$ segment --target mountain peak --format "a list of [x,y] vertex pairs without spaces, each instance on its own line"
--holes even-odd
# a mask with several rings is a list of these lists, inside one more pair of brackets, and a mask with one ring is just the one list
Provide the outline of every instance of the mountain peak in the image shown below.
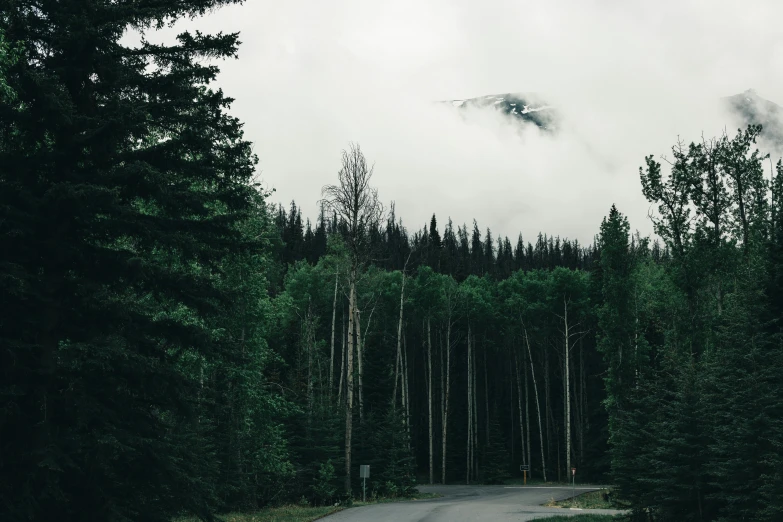
[[490,108],[501,112],[507,115],[535,125],[544,130],[554,130],[555,114],[553,107],[535,93],[504,93],[467,99],[445,101],[440,103],[449,103],[453,106],[464,109],[469,107],[478,108]]

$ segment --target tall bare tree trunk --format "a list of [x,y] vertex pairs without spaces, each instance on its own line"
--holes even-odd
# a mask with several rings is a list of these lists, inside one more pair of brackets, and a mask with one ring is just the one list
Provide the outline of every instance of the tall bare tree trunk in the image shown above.
[[402,374],[403,380],[402,397],[405,404],[405,425],[408,429],[408,444],[410,444],[411,424],[411,391],[408,385],[408,373],[409,369],[408,362],[408,339],[403,332],[402,341]]
[[400,374],[400,364],[402,360],[401,350],[402,352],[402,330],[403,322],[404,296],[406,277],[405,270],[402,271],[402,280],[400,298],[399,317],[397,331],[397,356],[395,364],[395,378],[392,405],[396,408],[397,390],[398,382]]
[[346,398],[345,421],[345,488],[346,492],[350,497],[351,491],[351,463],[352,445],[353,385],[353,363],[355,318],[356,298],[356,269],[354,266],[351,273],[349,300],[348,343],[346,369]]
[[334,295],[333,302],[333,311],[332,318],[331,339],[330,360],[329,375],[329,398],[331,403],[333,391],[334,358],[335,352],[335,337],[336,315],[336,306],[337,304],[339,269],[335,273]]
[[431,328],[431,319],[428,315],[427,322],[427,376],[428,406],[428,433],[429,443],[428,447],[429,451],[429,483],[434,484],[434,467],[433,444],[433,418],[432,385],[432,351]]
[[572,407],[573,413],[573,418],[572,425],[574,434],[572,440],[572,462],[575,467],[582,462],[581,441],[582,434],[581,427],[582,420],[579,405],[578,393],[579,389],[576,370],[572,374],[571,399],[574,406]]
[[564,296],[563,301],[564,307],[565,353],[564,357],[565,405],[565,420],[564,424],[565,430],[566,473],[566,478],[571,469],[571,408],[570,385],[570,343],[568,313],[568,302]]
[[325,382],[323,374],[323,361],[321,357],[320,358],[316,352],[316,360],[318,376],[318,392],[319,390],[318,404],[321,411],[323,411],[325,406],[324,403],[327,397],[328,391],[324,391],[324,384]]
[[[582,341],[580,338],[580,379],[582,391],[581,392],[582,413],[583,425],[583,431],[589,431],[589,415],[586,394],[587,390],[586,377],[584,363],[584,355]],[[581,451],[584,455],[584,449],[582,446]],[[582,440],[582,444],[584,444],[584,434]]]
[[471,456],[472,434],[472,410],[471,386],[472,382],[471,375],[471,337],[470,326],[468,327],[467,348],[467,408],[468,412],[467,419],[467,430],[466,459],[466,484],[470,485],[471,471],[471,464],[472,460]]
[[363,385],[363,346],[361,332],[361,314],[357,307],[355,311],[356,335],[357,360],[358,366],[358,391],[359,413],[359,417],[360,423],[363,423],[364,417]]
[[339,385],[338,396],[338,403],[342,402],[343,391],[344,387],[346,363],[347,356],[346,353],[346,337],[345,312],[344,305],[342,308],[342,323],[341,346],[341,368]]
[[442,464],[441,468],[442,478],[442,483],[446,484],[447,439],[448,417],[448,412],[450,393],[450,370],[451,366],[450,362],[451,348],[451,313],[449,313],[447,320],[447,330],[445,347],[446,351],[445,371],[446,375],[445,380],[445,386],[442,386],[443,399],[442,418]]
[[529,395],[528,376],[528,372],[524,371],[525,365],[523,360],[522,368],[524,372],[525,377],[524,381],[525,391],[525,403],[526,431],[527,439],[526,443],[527,457],[527,461],[528,465],[532,467],[531,448],[530,420],[529,403]]
[[546,439],[546,453],[547,457],[551,457],[551,424],[550,420],[551,414],[550,396],[549,373],[549,357],[546,340],[545,340],[543,353],[544,357],[544,392],[545,411]]
[[519,422],[520,429],[521,449],[523,465],[527,463],[525,448],[525,433],[523,420],[522,397],[522,392],[520,378],[520,368],[517,353],[514,351],[515,370],[518,400]]
[[473,440],[471,453],[473,461],[472,468],[474,480],[478,480],[478,459],[477,455],[478,441],[478,423],[477,394],[477,361],[475,337],[474,335],[472,346],[473,347],[471,373],[472,381],[471,390],[472,388],[473,424]]
[[[514,370],[508,367],[509,373],[508,381],[509,385],[509,402],[510,424],[509,424],[511,431],[511,461],[515,463],[516,457],[515,428],[514,396],[514,375],[513,377]],[[518,371],[518,363],[517,365],[517,373]],[[524,452],[523,454],[523,462],[524,460]]]
[[525,338],[528,351],[531,373],[536,401],[536,406],[538,417],[539,434],[541,451],[542,469],[543,480],[546,482],[546,468],[544,446],[544,440],[542,430],[542,426],[540,402],[533,364],[532,353],[527,332],[525,327]]
[[361,312],[357,309],[356,319],[357,323],[357,336],[358,372],[360,416],[360,422],[363,422],[364,418],[363,369],[363,361],[367,343],[367,337],[369,333],[371,322],[375,308],[374,304],[370,311],[367,324],[363,336],[361,332]]
[[314,388],[313,365],[313,323],[311,308],[312,304],[311,302],[305,317],[305,339],[308,361],[308,382],[307,389],[308,411],[308,426],[312,424],[312,420],[314,405]]
[[488,390],[487,365],[486,350],[486,344],[484,344],[483,355],[484,368],[485,388],[485,416],[486,438],[485,444],[489,444],[490,436],[489,407],[489,403],[488,399],[489,395]]

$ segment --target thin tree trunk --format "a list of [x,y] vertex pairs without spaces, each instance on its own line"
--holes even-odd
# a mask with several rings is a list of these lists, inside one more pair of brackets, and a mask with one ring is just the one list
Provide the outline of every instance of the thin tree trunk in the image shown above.
[[329,398],[331,402],[333,390],[334,358],[335,352],[335,337],[336,315],[336,305],[337,305],[339,269],[335,273],[334,295],[333,302],[333,311],[332,318],[331,339],[330,356],[329,379]]
[[358,391],[359,413],[359,418],[361,424],[364,420],[363,382],[363,346],[361,332],[361,314],[357,307],[355,310],[356,336],[357,359],[358,367]]
[[639,320],[638,301],[638,290],[636,287],[634,290],[634,306],[635,310],[634,312],[635,316],[634,339],[634,361],[633,363],[635,371],[635,388],[639,389],[638,388],[639,380],[639,370],[638,347]]
[[470,326],[468,327],[467,350],[467,408],[468,412],[467,419],[467,429],[466,458],[466,484],[470,485],[471,471],[471,464],[472,460],[471,455],[472,433],[472,411],[471,388],[472,379],[471,378],[471,339]]
[[582,394],[583,411],[584,427],[585,431],[589,431],[590,426],[589,415],[589,410],[587,396],[587,385],[585,368],[584,363],[583,349],[582,345],[582,341],[580,338],[580,349],[582,354],[580,357],[581,372]]
[[[576,370],[574,371],[572,377],[573,382],[571,388],[571,399],[574,405],[573,410],[573,423],[574,438],[577,440],[572,440],[572,448],[573,460],[572,462],[575,467],[582,462],[581,443],[581,416],[578,405],[578,387]],[[576,449],[578,445],[580,449]]]
[[346,398],[345,421],[345,489],[347,494],[351,496],[351,466],[353,397],[353,362],[354,340],[354,330],[355,326],[354,321],[356,305],[356,268],[354,267],[351,274],[349,303],[348,344],[346,368]]
[[450,393],[450,364],[451,346],[450,342],[451,326],[451,314],[449,314],[448,319],[446,341],[446,359],[445,368],[446,374],[444,391],[444,402],[442,412],[442,465],[441,469],[442,475],[442,484],[446,483],[447,440],[448,412]]
[[339,386],[338,393],[338,403],[342,402],[344,382],[345,378],[346,357],[346,336],[345,313],[344,305],[342,308],[342,323],[341,346],[341,366]]
[[326,397],[326,394],[323,389],[324,385],[323,369],[322,367],[323,363],[323,359],[316,352],[316,360],[318,376],[318,386],[319,390],[318,405],[320,410],[323,411],[324,407],[324,401]]
[[431,330],[431,319],[428,315],[427,322],[427,372],[428,410],[428,433],[429,443],[428,447],[429,451],[429,483],[434,484],[434,467],[433,444],[433,418],[432,385],[432,353]]
[[521,448],[523,465],[527,464],[525,450],[525,435],[523,419],[522,398],[522,393],[520,375],[520,368],[517,354],[514,351],[515,370],[518,400],[519,422],[520,430]]
[[540,403],[537,385],[534,370],[532,356],[532,349],[531,351],[529,340],[526,329],[525,330],[525,338],[528,351],[531,373],[536,401],[536,406],[538,417],[539,434],[540,442],[542,466],[542,473],[544,482],[546,482],[546,468],[544,448],[544,440],[542,430],[542,425]]
[[402,366],[401,371],[402,399],[405,426],[409,428],[409,408],[408,403],[409,399],[408,392],[408,376],[407,372],[408,368],[407,363],[407,342],[405,330],[403,330],[403,341],[401,361]]
[[[514,370],[508,367],[510,375],[508,379],[509,385],[509,402],[510,424],[509,423],[511,434],[511,461],[516,462],[515,425],[514,400],[514,379],[513,372]],[[524,461],[524,450],[522,454],[523,463]],[[518,362],[517,364],[517,373],[518,371]],[[523,438],[524,434],[522,434]]]
[[312,424],[312,420],[314,405],[314,390],[313,367],[313,344],[312,321],[311,310],[309,307],[305,319],[305,341],[307,349],[308,365],[308,383],[307,387],[308,403],[308,426]]
[[360,420],[362,423],[364,418],[363,381],[363,361],[367,343],[367,337],[369,333],[372,319],[375,308],[374,304],[369,315],[367,324],[363,335],[361,334],[360,325],[360,320],[361,314],[357,309],[357,337],[359,372],[359,391],[360,413]]
[[566,478],[572,467],[571,454],[571,408],[570,385],[570,344],[568,314],[568,302],[564,296],[563,300],[564,308],[565,349],[564,363],[565,375],[564,379],[565,383],[565,420],[564,425],[565,429],[566,471]]
[[396,407],[397,389],[400,372],[400,364],[402,359],[401,355],[402,345],[402,329],[403,321],[404,299],[404,294],[406,279],[405,269],[402,273],[402,280],[400,298],[399,316],[397,332],[397,358],[395,364],[395,379],[392,403],[393,407]]
[[579,420],[578,426],[579,442],[579,453],[583,461],[584,457],[584,431],[585,422],[584,417],[585,413],[584,408],[584,392],[585,388],[584,381],[584,356],[582,339],[580,337],[579,342],[579,355],[580,365],[578,374],[579,376],[579,385],[574,387],[578,391],[578,396],[576,402],[578,406]]
[[472,453],[473,462],[472,467],[474,480],[478,481],[478,457],[477,453],[478,447],[478,427],[477,390],[477,361],[475,337],[474,337],[472,345],[473,349],[472,358],[471,374],[472,380],[472,395],[473,417],[473,434]]
[[[404,375],[405,410],[405,423],[407,427],[408,437],[408,445],[410,450],[411,438],[411,426],[410,403],[411,399],[410,388],[410,372],[409,361],[407,351],[407,339],[405,333],[403,336],[403,353]],[[407,330],[407,322],[405,328]]]
[[546,454],[548,458],[551,457],[551,426],[550,419],[551,415],[550,398],[549,369],[549,357],[546,339],[545,340],[543,353],[544,357],[544,370],[545,404],[545,410],[546,438]]
[[[527,441],[526,445],[527,455],[527,463],[532,469],[531,446],[530,423],[529,403],[528,390],[529,389],[528,382],[528,375],[527,371],[524,371],[525,378],[524,382],[525,390],[525,407],[526,425]],[[525,366],[523,361],[523,371]],[[531,369],[532,371],[532,364]]]
[[483,355],[484,363],[485,392],[485,417],[486,435],[486,439],[485,444],[489,444],[490,436],[489,409],[489,403],[488,399],[489,395],[488,390],[487,365],[486,350],[486,345],[484,345]]

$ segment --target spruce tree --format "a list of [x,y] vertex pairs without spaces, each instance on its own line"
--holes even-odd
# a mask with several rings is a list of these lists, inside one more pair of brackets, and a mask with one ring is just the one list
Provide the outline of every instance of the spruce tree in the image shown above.
[[216,339],[208,323],[220,307],[231,308],[230,292],[219,285],[221,259],[254,245],[235,224],[250,215],[253,191],[250,183],[256,161],[236,119],[225,113],[232,99],[209,87],[219,70],[204,61],[236,56],[239,35],[183,32],[169,44],[142,43],[132,48],[121,39],[127,30],[144,31],[234,2],[219,0],[183,1],[157,0],[143,5],[86,0],[81,2],[4,3],[3,22],[8,46],[19,51],[19,59],[5,68],[4,79],[17,100],[0,102],[0,282],[0,302],[4,315],[0,333],[0,401],[4,404],[0,419],[3,458],[0,462],[0,520],[144,520],[168,522],[184,509],[210,519],[215,496],[210,483],[215,470],[203,432],[192,428],[199,377],[180,371],[178,361],[190,352],[209,359],[239,348],[238,342]]
[[600,262],[603,303],[598,313],[600,332],[598,347],[603,353],[608,366],[608,372],[606,377],[607,403],[610,413],[622,408],[622,401],[631,385],[634,374],[632,336],[631,330],[633,323],[630,289],[631,260],[629,250],[629,225],[627,219],[613,205],[608,216],[601,225],[601,255]]
[[490,417],[489,432],[489,440],[484,450],[482,472],[484,484],[503,484],[506,480],[511,478],[510,469],[509,465],[511,461],[505,442],[499,421],[497,407],[495,407]]

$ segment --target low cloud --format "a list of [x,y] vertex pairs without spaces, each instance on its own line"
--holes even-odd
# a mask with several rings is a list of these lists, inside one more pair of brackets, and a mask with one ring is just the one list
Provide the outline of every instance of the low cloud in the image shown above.
[[[773,0],[740,3],[707,1],[622,2],[617,0],[569,0],[556,2],[409,0],[394,2],[288,0],[254,2],[221,10],[203,19],[177,25],[211,31],[241,31],[240,59],[221,64],[220,86],[236,100],[232,111],[246,123],[246,137],[254,142],[264,182],[277,190],[273,198],[286,205],[294,198],[312,218],[322,186],[335,181],[341,150],[354,140],[376,166],[374,181],[384,201],[396,201],[397,213],[411,230],[421,227],[435,212],[443,225],[450,215],[456,225],[477,220],[481,228],[514,238],[520,230],[530,242],[539,231],[590,242],[612,203],[630,217],[632,228],[652,232],[646,216],[650,206],[642,196],[637,173],[645,155],[667,153],[679,135],[688,142],[735,128],[738,123],[722,110],[718,99],[754,87],[761,96],[774,100],[783,83],[783,44],[776,26],[783,17],[783,5]],[[493,111],[464,111],[432,102],[510,92],[537,92],[557,108],[563,119],[555,136],[524,127]],[[168,30],[158,37],[170,38],[177,30]]]

